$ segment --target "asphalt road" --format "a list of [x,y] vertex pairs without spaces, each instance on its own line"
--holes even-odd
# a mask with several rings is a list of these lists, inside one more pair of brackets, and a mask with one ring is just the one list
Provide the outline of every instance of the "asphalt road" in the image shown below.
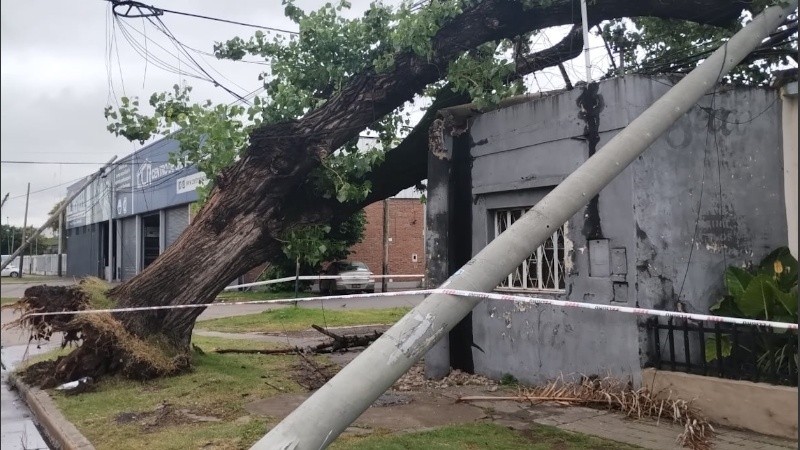
[[[19,298],[23,296],[25,289],[32,286],[44,284],[49,285],[70,285],[75,284],[75,279],[69,278],[55,279],[49,276],[48,278],[40,280],[28,282],[20,282],[21,280],[11,280],[7,278],[0,279],[0,297],[9,298]],[[26,279],[31,278],[31,276],[26,276],[23,280]]]

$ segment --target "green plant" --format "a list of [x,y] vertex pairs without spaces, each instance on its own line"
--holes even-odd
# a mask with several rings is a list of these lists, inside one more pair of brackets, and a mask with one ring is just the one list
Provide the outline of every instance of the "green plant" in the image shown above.
[[518,385],[519,382],[517,378],[511,374],[507,373],[502,376],[502,377],[500,381],[500,384],[504,386],[514,386]]
[[[765,257],[758,266],[747,269],[731,266],[726,269],[724,279],[726,294],[716,303],[709,308],[714,315],[797,323],[798,319],[798,262],[785,246],[775,250]],[[757,361],[760,370],[772,373],[797,373],[797,336],[795,332],[787,330],[783,332],[767,333],[759,333],[749,349],[744,345],[738,345],[742,350],[756,353]],[[720,357],[729,357],[735,350],[729,335],[720,335],[720,351],[718,355],[716,337],[710,337],[705,341],[706,361],[713,361]]]

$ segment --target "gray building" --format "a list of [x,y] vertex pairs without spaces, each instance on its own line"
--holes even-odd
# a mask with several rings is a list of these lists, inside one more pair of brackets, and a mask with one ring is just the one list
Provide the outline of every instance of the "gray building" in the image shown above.
[[[204,174],[198,172],[195,167],[170,162],[170,154],[178,151],[179,145],[177,140],[166,138],[144,147],[116,163],[107,173],[92,183],[67,206],[65,223],[66,250],[69,260],[67,271],[68,276],[95,276],[110,280],[127,280],[139,273],[170,245],[174,242],[190,221],[190,205],[197,200],[196,188],[206,182]],[[78,189],[82,181],[67,188],[68,195]]]
[[[582,302],[706,313],[722,292],[722,273],[727,265],[755,263],[776,247],[788,245],[785,195],[780,92],[770,89],[721,87],[700,102],[583,209],[571,219],[497,287],[497,291]],[[544,96],[454,122],[441,149],[434,149],[429,159],[427,247],[429,280],[436,286],[536,203],[670,88],[675,80],[628,76],[601,82],[596,89],[576,89]],[[498,378],[508,373],[525,382],[539,382],[569,373],[625,376],[638,383],[654,344],[643,327],[643,318],[630,315],[485,300],[425,357],[429,375],[435,376],[455,367]]]

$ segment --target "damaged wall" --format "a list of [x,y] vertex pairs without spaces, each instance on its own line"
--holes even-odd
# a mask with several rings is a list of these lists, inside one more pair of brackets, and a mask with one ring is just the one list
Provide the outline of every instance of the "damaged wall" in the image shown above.
[[[690,311],[705,312],[720,292],[723,266],[758,260],[772,249],[787,243],[781,160],[780,105],[775,103],[775,91],[759,89],[739,89],[709,95],[686,115],[569,222],[567,236],[572,245],[567,257],[568,275],[565,292],[534,295],[566,298],[573,301],[677,309],[681,303]],[[601,83],[596,91],[578,89],[487,113],[474,119],[469,132],[472,163],[472,251],[474,255],[493,238],[492,210],[531,206],[671,87],[668,80],[630,76]],[[498,378],[507,373],[527,382],[537,382],[573,372],[630,376],[638,383],[649,345],[636,316],[484,301],[473,312],[473,355],[475,372]]]

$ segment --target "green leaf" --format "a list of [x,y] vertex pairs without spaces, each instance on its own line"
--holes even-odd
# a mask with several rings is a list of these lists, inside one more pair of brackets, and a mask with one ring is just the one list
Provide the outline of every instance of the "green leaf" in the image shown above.
[[729,296],[725,296],[716,303],[709,308],[712,313],[716,315],[730,317],[740,317],[743,315],[735,303],[734,297]]
[[765,274],[759,274],[750,282],[741,296],[735,299],[736,304],[739,309],[746,317],[755,318],[764,318],[769,319],[770,313],[775,305],[777,288],[773,279],[769,276]]
[[[705,346],[705,354],[706,362],[710,362],[715,360],[718,358],[717,351],[717,341],[715,336],[711,336],[706,339]],[[730,356],[732,350],[732,346],[729,335],[720,335],[720,343],[721,357],[726,357]]]
[[734,297],[738,297],[742,295],[753,277],[754,276],[739,267],[731,266],[726,269],[724,277],[726,287],[729,295]]
[[798,302],[798,289],[796,285],[788,292],[783,292],[777,289],[775,293],[778,304],[782,310],[779,314],[783,315],[786,314],[791,318],[793,322],[797,322]]

